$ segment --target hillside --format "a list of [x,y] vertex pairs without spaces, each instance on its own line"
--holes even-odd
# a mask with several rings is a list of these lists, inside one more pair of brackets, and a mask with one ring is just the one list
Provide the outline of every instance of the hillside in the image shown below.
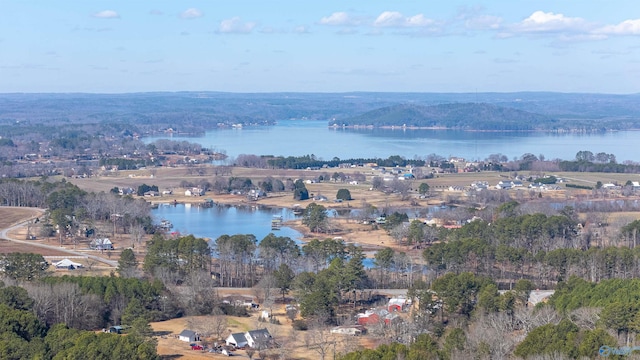
[[548,116],[510,108],[484,103],[455,103],[426,106],[411,104],[402,104],[385,107],[364,113],[358,116],[346,119],[340,122],[336,121],[337,125],[355,126],[370,125],[377,127],[388,126],[425,127],[435,127],[457,129],[480,130],[531,130],[556,129],[560,127],[560,122]]

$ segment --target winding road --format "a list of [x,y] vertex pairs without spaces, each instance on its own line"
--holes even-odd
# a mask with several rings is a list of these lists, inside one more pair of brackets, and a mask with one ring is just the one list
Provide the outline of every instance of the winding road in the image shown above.
[[[105,264],[115,268],[118,266],[118,262],[113,260],[108,260],[98,256],[88,254],[84,252],[77,251],[66,249],[62,247],[44,244],[31,241],[20,240],[12,238],[8,235],[8,233],[26,225],[36,218],[36,215],[31,218],[13,225],[7,228],[0,230],[0,239],[2,239],[21,244],[29,246],[38,247],[53,250],[60,252],[66,253],[72,256],[80,256],[88,258]],[[38,209],[37,210],[41,212],[39,216],[45,211]]]

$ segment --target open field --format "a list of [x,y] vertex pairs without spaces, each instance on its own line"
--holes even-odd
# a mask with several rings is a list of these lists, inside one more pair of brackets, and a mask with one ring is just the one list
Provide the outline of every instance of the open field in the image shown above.
[[40,214],[37,210],[29,208],[5,207],[0,207],[0,229],[8,228],[10,226],[26,220]]

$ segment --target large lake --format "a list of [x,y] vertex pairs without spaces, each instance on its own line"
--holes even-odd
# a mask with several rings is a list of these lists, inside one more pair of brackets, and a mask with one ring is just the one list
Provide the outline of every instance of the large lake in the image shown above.
[[273,126],[245,127],[240,129],[222,128],[209,131],[202,137],[163,136],[146,138],[147,143],[162,138],[170,138],[176,140],[186,140],[199,143],[206,147],[224,152],[232,158],[241,154],[297,156],[311,154],[326,160],[336,157],[341,159],[356,158],[385,158],[395,154],[406,158],[423,157],[433,153],[443,156],[457,156],[472,160],[482,160],[493,154],[504,154],[510,159],[529,153],[543,155],[548,159],[558,158],[568,160],[573,159],[578,151],[588,150],[594,153],[604,152],[616,155],[618,163],[626,160],[640,161],[640,154],[637,150],[637,146],[640,141],[640,131],[626,131],[583,134],[575,133],[523,132],[473,132],[452,130],[366,129],[330,129],[325,121],[284,120]]

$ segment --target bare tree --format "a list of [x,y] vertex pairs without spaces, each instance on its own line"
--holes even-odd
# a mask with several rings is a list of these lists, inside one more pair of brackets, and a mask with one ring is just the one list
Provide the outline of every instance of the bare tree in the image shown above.
[[331,350],[335,351],[336,344],[335,339],[332,338],[328,328],[324,326],[318,324],[306,333],[304,338],[305,346],[309,349],[313,350],[318,354],[321,360],[325,360],[326,356],[330,354]]
[[132,243],[134,246],[141,243],[146,233],[144,227],[140,224],[134,224],[130,229],[130,234]]
[[273,298],[278,292],[275,276],[268,274],[262,277],[256,286],[253,287],[253,293],[257,298],[259,302],[265,303],[273,303]]
[[86,259],[85,257],[85,263],[88,270],[91,271],[94,265],[95,266],[98,262],[98,261],[91,257],[87,257]]
[[572,311],[569,315],[570,318],[579,328],[584,329],[594,330],[596,328],[596,324],[600,318],[600,313],[602,309],[598,308],[592,308],[582,307]]
[[204,317],[192,317],[187,321],[188,327],[197,332],[203,337],[210,337],[212,336],[217,340],[223,339],[226,334],[228,326],[228,321],[226,316],[218,309],[215,309],[212,315]]

